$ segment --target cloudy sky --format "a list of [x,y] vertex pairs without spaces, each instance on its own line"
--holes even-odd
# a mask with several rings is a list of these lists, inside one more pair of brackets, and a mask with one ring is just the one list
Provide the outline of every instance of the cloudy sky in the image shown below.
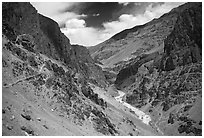
[[184,3],[184,2],[177,3],[173,2],[173,3],[167,2],[169,3],[157,2],[159,3],[153,2],[112,2],[77,2],[73,3],[69,2],[52,2],[48,3],[42,2],[32,2],[31,4],[37,9],[39,13],[51,18],[57,22],[58,22],[62,32],[70,39],[71,44],[78,44],[86,46],[92,46],[102,42],[106,40],[115,34],[125,29],[133,27],[139,25],[143,24],[168,12],[173,8],[178,6]]

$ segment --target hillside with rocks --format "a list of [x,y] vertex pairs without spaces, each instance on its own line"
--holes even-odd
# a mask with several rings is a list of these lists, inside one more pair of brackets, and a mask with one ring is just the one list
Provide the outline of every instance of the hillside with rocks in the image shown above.
[[136,26],[130,29],[125,30],[115,35],[111,38],[100,44],[89,48],[92,57],[102,63],[103,68],[117,74],[114,83],[117,89],[124,91],[126,94],[122,100],[147,113],[150,114],[152,120],[151,122],[153,127],[157,127],[159,131],[166,135],[202,135],[202,3],[187,3],[174,9],[160,17],[140,26]]
[[[111,136],[144,135],[162,135],[155,130],[155,129],[148,125],[141,122],[141,120],[128,109],[121,105],[109,94],[110,90],[106,90],[83,78],[80,74],[75,72],[70,68],[66,67],[63,63],[50,58],[40,53],[30,52],[34,49],[29,48],[29,50],[25,49],[25,45],[30,47],[33,45],[29,40],[25,41],[22,36],[18,36],[18,40],[14,42],[11,41],[3,34],[2,51],[3,52],[2,59],[2,128],[2,135],[5,136],[63,136],[81,136],[85,135],[92,136],[104,135],[106,136],[113,135]],[[113,94],[118,91],[112,90]]]

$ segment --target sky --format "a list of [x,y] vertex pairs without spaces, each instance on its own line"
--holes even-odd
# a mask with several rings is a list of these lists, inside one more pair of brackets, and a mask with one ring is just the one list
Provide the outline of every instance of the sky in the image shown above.
[[39,13],[52,19],[56,21],[59,25],[61,30],[70,40],[70,44],[77,44],[85,46],[93,46],[98,44],[108,39],[115,34],[125,29],[135,27],[133,26],[145,24],[155,18],[159,17],[165,13],[169,12],[172,9],[184,3],[184,2],[140,2],[49,2],[51,3],[43,2],[32,2],[31,4],[37,9]]

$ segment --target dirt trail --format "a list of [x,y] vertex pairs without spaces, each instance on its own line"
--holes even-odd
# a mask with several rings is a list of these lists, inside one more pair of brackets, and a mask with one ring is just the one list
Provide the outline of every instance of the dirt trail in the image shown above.
[[[42,65],[39,70],[38,72],[40,72],[38,74],[34,75],[24,78],[17,80],[17,81],[3,86],[4,88],[8,88],[13,86],[17,84],[26,80],[27,81],[33,78],[37,77],[41,75],[42,72],[43,74],[43,71],[44,65]],[[33,69],[33,68],[32,67],[32,69]]]
[[7,88],[8,88],[13,86],[17,84],[26,80],[26,81],[32,79],[32,78],[40,76],[42,74],[38,74],[36,75],[30,76],[16,81],[16,82],[11,83],[4,86],[2,87]]

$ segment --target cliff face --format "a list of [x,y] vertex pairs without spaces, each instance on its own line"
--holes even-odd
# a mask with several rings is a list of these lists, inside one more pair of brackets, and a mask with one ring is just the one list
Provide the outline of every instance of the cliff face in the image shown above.
[[[70,43],[68,38],[60,31],[58,24],[54,21],[42,15],[38,14],[34,7],[28,3],[3,3],[3,7],[2,11],[3,15],[3,32],[10,40],[15,41],[18,36],[25,34],[32,36],[34,42],[33,47],[34,51],[44,54],[49,57],[63,62],[74,70],[83,75],[85,74],[87,75],[83,77],[93,76],[91,78],[95,80],[99,84],[97,85],[105,86],[106,84],[104,75],[101,73],[98,75],[92,73],[92,68],[95,68],[95,71],[102,72],[102,70],[96,66],[89,55],[87,50],[85,50],[84,59],[90,60],[90,69],[88,64],[86,67],[87,69],[80,68],[81,65],[84,64],[83,60],[77,60],[79,59],[77,54],[81,54],[83,53],[81,49],[73,48]],[[76,53],[77,50],[81,51]],[[100,75],[100,79],[98,79],[99,77]]]
[[97,85],[99,85],[103,87],[107,85],[105,79],[106,81],[106,79],[103,73],[102,68],[95,64],[95,62],[91,57],[89,52],[87,48],[82,46],[76,45],[72,45],[71,58],[73,63],[75,63],[75,67],[79,72],[83,73],[83,76],[91,82]]
[[36,43],[38,39],[39,41],[40,36],[38,36],[39,28],[39,23],[37,11],[28,3],[3,3],[2,6],[2,28],[4,34],[10,39],[14,41],[19,34],[30,34],[34,36],[36,40]]
[[18,35],[27,34],[33,36],[35,45],[35,49],[39,52],[40,52],[56,59],[60,58],[64,60],[66,57],[63,58],[64,54],[62,51],[68,52],[68,56],[71,46],[68,39],[61,33],[59,28],[56,22],[37,13],[35,9],[31,4],[27,3],[3,3],[3,7],[2,11],[3,17],[3,33],[11,40],[15,41]]
[[[202,4],[196,3],[193,4],[195,5],[187,9],[180,13],[178,17],[173,31],[167,37],[164,41],[164,54],[165,52],[164,58],[162,64],[164,65],[162,69],[165,70],[171,70],[175,68],[170,69],[173,66],[177,66],[186,65],[186,64],[198,62],[202,60],[202,9]],[[169,62],[171,58],[172,64],[171,62],[169,66],[164,64],[170,63]],[[169,60],[167,63],[167,59]]]
[[[39,14],[38,14],[40,29],[43,33],[45,37],[46,36],[50,43],[48,43],[47,49],[51,49],[51,51],[46,54],[47,50],[43,51],[45,53],[43,54],[49,55],[53,57],[57,57],[62,61],[66,63],[70,63],[71,61],[70,55],[71,51],[71,46],[69,40],[65,35],[61,33],[60,29],[57,23],[49,18],[46,17]],[[41,48],[38,49],[41,50]]]

